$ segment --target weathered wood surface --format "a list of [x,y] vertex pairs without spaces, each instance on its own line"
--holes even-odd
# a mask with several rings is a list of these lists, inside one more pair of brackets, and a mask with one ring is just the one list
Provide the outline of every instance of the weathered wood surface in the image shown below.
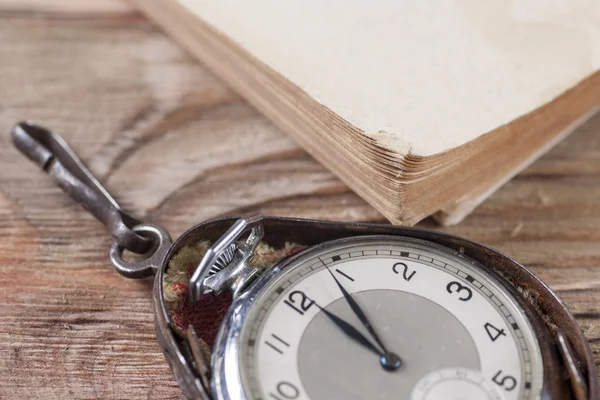
[[[0,267],[0,398],[111,398],[122,399],[182,397],[154,339],[150,281],[131,281],[117,275],[108,264],[108,248],[111,241],[101,225],[62,193],[47,176],[20,155],[10,144],[8,133],[14,121],[31,118],[60,132],[127,210],[169,229],[174,237],[205,218],[257,209],[267,214],[360,221],[383,221],[382,217],[204,69],[194,62],[166,37],[136,13],[116,9],[107,14],[72,15],[0,11]],[[500,248],[526,264],[558,292],[577,317],[600,363],[600,116],[595,118],[487,200],[460,226],[444,229]],[[428,220],[420,225],[439,229]]]

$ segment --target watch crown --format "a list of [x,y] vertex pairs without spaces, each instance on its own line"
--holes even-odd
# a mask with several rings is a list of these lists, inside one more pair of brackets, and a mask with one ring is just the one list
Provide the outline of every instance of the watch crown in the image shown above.
[[[250,266],[247,262],[252,256],[264,233],[264,228],[262,223],[263,215],[257,214],[238,219],[206,252],[190,279],[190,302],[196,302],[202,294],[213,293],[218,293],[226,288],[230,289],[235,297],[256,273],[258,269]],[[240,241],[242,235],[249,231],[246,241]]]

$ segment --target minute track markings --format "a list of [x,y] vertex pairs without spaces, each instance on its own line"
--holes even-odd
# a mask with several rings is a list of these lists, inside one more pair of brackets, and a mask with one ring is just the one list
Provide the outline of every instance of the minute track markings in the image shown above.
[[[399,253],[401,257],[405,257],[411,259],[420,263],[429,264],[436,269],[448,271],[448,273],[455,276],[461,280],[469,282],[475,289],[488,298],[496,305],[498,310],[504,304],[495,297],[491,292],[488,294],[489,289],[472,276],[467,274],[455,267],[440,260],[434,258],[426,257],[427,259],[421,258],[421,254],[408,252],[404,251],[400,251]],[[363,249],[360,255],[352,255],[352,252],[344,253],[342,254],[347,254],[350,259],[355,258],[359,259],[366,256]],[[321,257],[316,257],[322,264],[327,269],[331,263],[325,263]],[[342,259],[340,255],[330,256],[333,261],[338,261]],[[480,287],[472,284],[476,282],[482,286]],[[391,249],[389,253],[393,253]],[[391,254],[392,258],[395,255]]]
[[[401,251],[395,254],[396,256],[400,255],[402,257],[408,258],[424,264],[429,264],[434,268],[447,271],[461,280],[466,281],[475,289],[494,302],[498,308],[503,306],[503,303],[498,300],[493,294],[486,293],[487,287],[469,274],[467,274],[455,267],[442,261],[429,257],[421,257],[423,254]],[[321,257],[316,257],[327,269],[332,262],[342,260],[340,254],[328,257],[326,257],[332,260],[330,263],[326,263]],[[349,259],[356,258],[360,259],[360,258],[373,255],[371,254],[367,255],[364,250],[361,250],[359,254],[353,254],[350,252],[341,254],[347,254]],[[355,280],[340,270],[336,269],[336,272],[353,281]],[[395,256],[390,249],[390,255]],[[375,255],[384,255],[378,253]],[[476,282],[480,285],[475,285]]]
[[517,346],[526,358],[529,359],[529,349],[520,333],[521,328],[515,323],[506,318],[513,316],[510,312],[508,314],[501,308],[505,308],[504,303],[497,298],[483,283],[471,275],[464,272],[460,269],[450,264],[434,258],[423,259],[419,253],[400,251],[399,253],[401,257],[405,257],[430,266],[439,270],[444,271],[450,275],[455,277],[459,280],[468,285],[474,290],[478,292],[488,299],[493,306],[498,310],[505,320],[508,326],[512,327],[513,337]]

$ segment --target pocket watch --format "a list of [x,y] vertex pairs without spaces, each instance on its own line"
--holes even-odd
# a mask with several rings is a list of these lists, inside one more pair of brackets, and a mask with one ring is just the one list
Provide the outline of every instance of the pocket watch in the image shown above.
[[[181,389],[188,398],[220,400],[359,399],[454,400],[588,400],[600,398],[596,366],[590,348],[574,318],[557,296],[529,270],[508,256],[467,239],[430,230],[378,224],[349,223],[257,216],[217,218],[193,226],[173,243],[166,229],[139,221],[124,212],[58,135],[31,122],[18,123],[12,131],[15,146],[55,178],[61,187],[106,225],[115,239],[109,259],[119,273],[130,278],[143,278],[155,274],[153,294],[157,339]],[[128,263],[121,258],[124,249],[145,255],[139,263]]]

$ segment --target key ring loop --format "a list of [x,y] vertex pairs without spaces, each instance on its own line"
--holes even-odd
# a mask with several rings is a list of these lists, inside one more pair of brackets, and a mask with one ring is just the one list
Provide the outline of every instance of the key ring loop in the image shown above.
[[141,254],[147,252],[153,244],[150,238],[141,235],[135,232],[134,226],[141,224],[141,221],[122,211],[117,203],[85,166],[61,136],[41,126],[28,121],[19,123],[13,127],[12,138],[15,145],[21,152],[38,165],[47,173],[54,178],[61,188],[105,225],[120,246],[133,252]]
[[118,273],[128,278],[139,279],[153,275],[160,267],[172,242],[170,235],[165,229],[157,225],[147,224],[141,224],[133,227],[132,231],[143,236],[151,239],[154,245],[148,253],[148,257],[137,263],[131,263],[123,260],[122,256],[124,249],[118,242],[114,242],[111,247],[110,254],[110,258],[111,262]]

